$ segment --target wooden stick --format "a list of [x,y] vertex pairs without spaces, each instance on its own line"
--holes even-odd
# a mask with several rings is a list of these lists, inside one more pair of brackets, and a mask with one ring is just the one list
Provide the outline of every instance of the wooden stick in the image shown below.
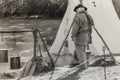
[[34,45],[33,50],[34,53],[33,57],[36,57],[36,49],[37,43],[36,45],[37,41],[37,31],[35,29],[33,32],[34,41]]
[[55,67],[55,65],[51,55],[50,56],[50,52],[49,52],[45,43],[41,34],[39,29],[37,29],[40,37],[46,50],[48,55],[49,56],[51,61],[52,67]]
[[93,27],[94,29],[100,38],[107,49],[109,53],[114,60],[115,62],[115,59],[113,55],[105,41],[98,31],[95,27],[94,25]]
[[33,32],[33,30],[21,30],[17,31],[13,30],[9,31],[5,31],[1,30],[0,33],[18,33],[29,32]]

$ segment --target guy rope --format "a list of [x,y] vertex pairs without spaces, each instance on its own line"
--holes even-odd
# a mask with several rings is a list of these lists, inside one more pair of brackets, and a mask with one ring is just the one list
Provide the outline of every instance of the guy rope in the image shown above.
[[105,41],[98,31],[94,25],[93,27],[97,34],[100,38],[107,49],[110,55],[114,61],[116,61],[111,51],[110,50],[110,49]]

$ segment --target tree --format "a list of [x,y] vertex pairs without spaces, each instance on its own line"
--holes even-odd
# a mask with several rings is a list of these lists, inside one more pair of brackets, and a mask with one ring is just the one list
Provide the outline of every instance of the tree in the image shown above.
[[32,15],[37,15],[41,17],[49,17],[54,18],[52,17],[56,18],[63,17],[64,14],[66,10],[67,6],[67,1],[69,0],[53,0],[55,1],[49,0],[4,0],[2,6],[3,4],[3,13],[4,17],[8,17],[10,16],[17,15],[18,17],[18,13],[20,15],[26,15],[26,17],[30,17]]
[[6,0],[2,3],[3,9],[3,17],[6,17],[13,16],[13,14],[16,15],[13,13],[18,12],[16,10],[18,9],[19,5],[18,6],[18,1],[16,0]]

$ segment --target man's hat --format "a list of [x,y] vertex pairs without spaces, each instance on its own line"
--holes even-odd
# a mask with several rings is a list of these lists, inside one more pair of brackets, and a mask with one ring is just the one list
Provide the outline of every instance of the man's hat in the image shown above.
[[83,6],[82,4],[78,4],[74,9],[75,13],[77,9],[81,7],[85,9],[87,12],[87,7]]

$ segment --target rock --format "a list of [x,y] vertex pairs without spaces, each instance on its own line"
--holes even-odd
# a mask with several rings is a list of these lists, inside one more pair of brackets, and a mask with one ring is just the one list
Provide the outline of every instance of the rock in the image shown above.
[[100,67],[110,66],[114,66],[115,65],[115,61],[112,59],[107,59],[105,60],[102,58],[98,60],[96,60],[93,64],[89,65],[93,67],[99,66]]

